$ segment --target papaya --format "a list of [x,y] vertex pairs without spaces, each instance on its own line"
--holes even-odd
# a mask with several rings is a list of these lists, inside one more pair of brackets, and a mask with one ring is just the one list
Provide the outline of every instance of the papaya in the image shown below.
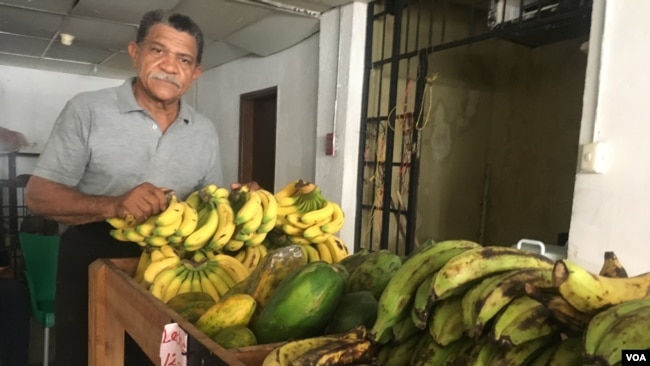
[[240,325],[241,326],[247,326],[256,307],[256,302],[250,295],[244,294],[234,294],[227,298],[219,301],[207,310],[195,323],[196,327],[210,337],[220,330],[227,327]]
[[257,340],[251,329],[245,326],[230,326],[222,329],[216,332],[211,338],[214,341],[226,349],[231,349],[257,345]]
[[347,272],[351,274],[361,263],[367,259],[367,255],[370,254],[370,250],[362,248],[342,259],[338,263],[346,268]]
[[350,274],[348,292],[356,292],[365,290],[370,291],[378,301],[384,289],[390,280],[401,267],[402,263],[401,259],[395,254],[388,250],[384,249],[368,254],[366,260],[362,263]]
[[308,262],[307,258],[298,245],[289,245],[291,246],[282,247],[268,252],[266,256],[261,259],[257,266],[246,280],[247,285],[243,292],[253,297],[257,303],[258,312],[262,310],[266,305],[274,291],[277,289],[281,282],[299,269]]
[[210,301],[196,301],[188,304],[183,307],[179,308],[176,312],[189,322],[194,324],[203,314],[215,304],[214,300]]
[[322,335],[325,327],[343,294],[345,284],[344,277],[339,274],[339,268],[326,262],[318,261],[306,264],[293,274],[284,280],[272,294],[266,306],[262,310],[257,318],[251,322],[251,328],[260,344],[278,342],[294,339],[299,339]]
[[167,301],[166,305],[173,310],[177,312],[185,307],[190,304],[201,301],[210,301],[214,304],[215,302],[211,295],[204,292],[195,291],[193,292],[188,292],[180,293],[176,295]]
[[324,332],[327,334],[333,334],[346,332],[358,326],[364,326],[371,329],[377,317],[378,306],[378,302],[370,291],[360,291],[344,294],[341,298],[330,318]]

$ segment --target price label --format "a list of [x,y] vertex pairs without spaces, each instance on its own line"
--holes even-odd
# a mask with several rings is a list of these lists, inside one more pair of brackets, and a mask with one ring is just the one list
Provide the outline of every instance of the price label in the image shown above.
[[179,327],[177,323],[169,323],[171,324],[166,324],[163,330],[160,348],[160,357],[162,366],[187,366],[187,333]]

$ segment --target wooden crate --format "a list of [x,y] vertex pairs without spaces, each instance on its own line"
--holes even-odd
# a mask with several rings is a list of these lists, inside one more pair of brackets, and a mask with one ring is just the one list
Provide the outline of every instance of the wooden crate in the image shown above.
[[188,334],[188,366],[199,365],[215,365],[258,366],[270,351],[279,344],[271,344],[247,347],[234,350],[226,350],[139,285],[132,278],[138,259],[98,259],[89,266],[89,366],[122,366],[124,362],[124,342],[125,332],[130,335],[149,358],[156,364],[160,364],[159,351],[162,332],[166,323],[178,323]]

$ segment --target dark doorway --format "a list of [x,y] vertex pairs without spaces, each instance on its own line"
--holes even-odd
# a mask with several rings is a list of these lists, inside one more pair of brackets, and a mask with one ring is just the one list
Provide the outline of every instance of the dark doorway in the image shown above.
[[240,182],[256,181],[263,188],[274,193],[275,169],[276,131],[277,97],[277,87],[265,89],[241,95],[239,160],[240,164],[239,177]]

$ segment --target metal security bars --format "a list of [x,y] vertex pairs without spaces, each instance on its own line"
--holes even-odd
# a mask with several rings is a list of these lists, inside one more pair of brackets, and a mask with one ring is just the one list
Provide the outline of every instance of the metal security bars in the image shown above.
[[436,74],[430,73],[431,54],[495,38],[505,40],[529,47],[534,47],[589,33],[591,1],[580,0],[385,0],[370,3],[368,9],[366,60],[361,127],[358,196],[355,249],[364,248],[373,250],[388,249],[401,255],[407,255],[419,245],[415,237],[418,202],[417,196],[420,174],[420,154],[422,143],[422,131],[433,126],[431,91],[436,86]]

